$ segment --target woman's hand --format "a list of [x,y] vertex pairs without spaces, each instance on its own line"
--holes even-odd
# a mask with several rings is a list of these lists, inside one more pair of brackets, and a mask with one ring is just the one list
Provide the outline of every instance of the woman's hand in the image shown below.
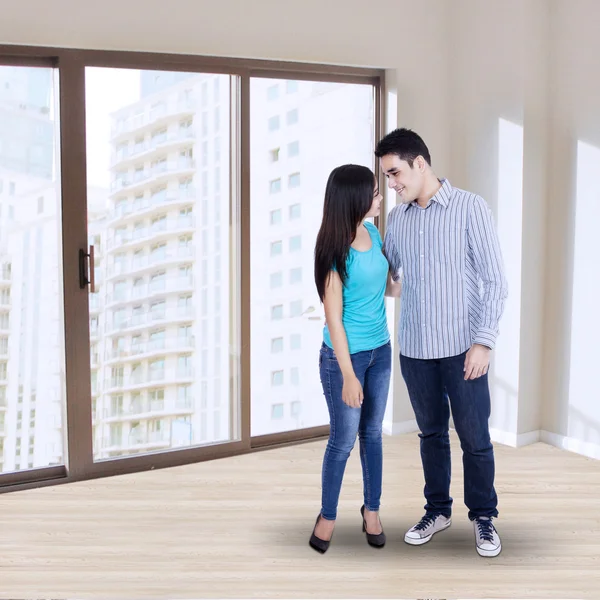
[[344,403],[353,408],[360,408],[362,404],[364,396],[362,387],[360,382],[355,375],[352,375],[344,378],[342,393],[342,399]]

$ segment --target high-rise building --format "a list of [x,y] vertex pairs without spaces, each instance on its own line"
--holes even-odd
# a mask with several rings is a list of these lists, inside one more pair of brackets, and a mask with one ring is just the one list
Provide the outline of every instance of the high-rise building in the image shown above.
[[209,443],[230,438],[229,398],[228,227],[228,111],[227,77],[189,74],[152,94],[142,79],[143,98],[113,114],[110,203],[107,216],[101,223],[106,235],[99,258],[104,270],[97,272],[103,284],[95,304],[103,306],[99,314],[92,315],[91,327],[102,366],[93,384],[103,393],[95,397],[96,456],[101,458],[174,447]]
[[46,180],[12,172],[0,171],[0,180],[10,183],[0,195],[1,224],[0,229],[0,443],[0,471],[18,470],[61,463],[63,459],[62,419],[64,394],[64,355],[60,268],[60,236],[56,188]]
[[52,179],[53,171],[54,147],[54,123],[51,119],[51,91],[52,70],[45,68],[6,67],[0,68],[0,167],[16,173],[31,175],[38,178]]

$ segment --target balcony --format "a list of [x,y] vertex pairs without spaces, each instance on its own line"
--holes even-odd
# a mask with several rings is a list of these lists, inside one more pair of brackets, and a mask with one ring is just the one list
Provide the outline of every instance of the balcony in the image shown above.
[[176,218],[162,219],[154,222],[151,226],[122,231],[113,233],[108,240],[108,245],[109,249],[117,249],[121,250],[131,246],[157,241],[162,238],[166,239],[174,235],[178,235],[184,233],[190,233],[194,231],[195,223],[193,215],[190,214],[186,215],[181,215]]
[[157,164],[152,168],[141,171],[136,171],[132,174],[115,178],[111,183],[110,193],[114,195],[123,191],[131,193],[144,189],[149,184],[155,185],[159,183],[161,179],[166,180],[173,176],[180,176],[192,174],[196,168],[196,161],[190,157],[176,161],[168,161]]
[[176,251],[167,253],[156,252],[143,256],[137,256],[129,261],[122,261],[114,264],[107,268],[107,273],[108,279],[112,279],[134,274],[138,275],[145,271],[149,271],[159,266],[166,266],[172,263],[181,263],[182,261],[191,260],[194,255],[194,247],[190,245],[178,247]]
[[112,392],[117,390],[126,391],[153,387],[158,383],[164,386],[175,385],[181,383],[189,383],[193,376],[193,368],[190,366],[181,368],[157,369],[152,370],[148,369],[139,371],[126,376],[112,377],[107,377],[105,381],[106,387],[105,392]]
[[111,212],[109,218],[112,225],[125,221],[142,218],[158,211],[163,211],[169,207],[178,208],[192,203],[197,198],[197,193],[194,187],[189,187],[180,189],[176,191],[163,192],[141,200],[136,200],[118,204]]
[[192,142],[197,137],[193,128],[180,128],[177,132],[173,132],[162,136],[156,136],[139,144],[130,145],[120,149],[114,153],[111,159],[111,167],[114,168],[118,165],[121,169],[131,163],[139,162],[142,158],[145,160],[151,160],[158,155],[163,154],[172,146],[178,147],[185,142]]
[[173,120],[180,119],[186,116],[193,116],[197,110],[195,101],[193,97],[189,97],[155,107],[155,108],[140,114],[133,115],[126,119],[116,121],[111,129],[111,136],[114,141],[118,139],[127,137],[134,133],[139,135],[144,130],[157,127],[162,124],[166,124]]
[[157,279],[147,284],[136,286],[130,286],[128,290],[118,291],[107,295],[107,306],[113,307],[120,304],[137,303],[146,298],[150,299],[165,294],[193,291],[193,278],[190,276],[186,277],[181,277]]
[[0,271],[0,286],[10,286],[11,284],[12,275],[10,271],[5,270],[1,270],[3,271]]
[[193,413],[195,409],[191,399],[186,399],[181,402],[178,398],[174,405],[165,401],[164,399],[155,399],[145,398],[133,400],[127,408],[121,405],[113,406],[104,410],[103,420],[112,422],[121,421],[127,421],[147,419],[153,419],[159,417],[171,416],[178,417],[178,416]]
[[193,336],[180,336],[179,337],[149,340],[136,344],[132,344],[128,349],[120,348],[114,348],[107,350],[107,360],[112,362],[116,361],[137,360],[144,359],[156,354],[187,352],[193,349],[195,345],[195,341]]
[[114,323],[108,329],[107,336],[113,336],[117,335],[120,336],[126,333],[133,333],[138,330],[145,329],[167,323],[172,324],[172,323],[187,322],[193,319],[195,315],[194,307],[189,306],[178,307],[177,311],[167,312],[166,310],[156,311],[148,311],[132,315],[128,318],[126,318],[119,322]]

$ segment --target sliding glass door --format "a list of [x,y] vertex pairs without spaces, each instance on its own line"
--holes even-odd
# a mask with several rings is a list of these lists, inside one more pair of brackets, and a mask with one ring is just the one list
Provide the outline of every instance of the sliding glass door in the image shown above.
[[64,464],[63,425],[65,386],[62,248],[61,235],[61,191],[58,156],[59,134],[56,91],[57,71],[50,66],[0,66],[0,474],[20,473],[25,480],[36,470]]
[[90,295],[90,357],[94,460],[228,442],[240,434],[230,402],[230,301],[229,277],[230,253],[230,79],[228,75],[111,68],[86,68],[87,211],[89,240],[94,249],[94,289]]
[[328,420],[317,371],[317,354],[324,320],[312,279],[312,256],[327,175],[337,165],[351,161],[375,168],[372,149],[380,129],[380,71],[200,57],[0,46],[0,491],[170,466],[238,454],[259,446],[325,434]]
[[375,98],[373,85],[290,79],[252,78],[251,83],[251,273],[252,356],[262,359],[252,361],[252,436],[263,436],[328,425],[329,420],[318,372],[318,355],[324,323],[323,310],[315,288],[313,273],[314,246],[322,215],[323,197],[328,175],[334,167],[347,163],[361,164],[374,169]]

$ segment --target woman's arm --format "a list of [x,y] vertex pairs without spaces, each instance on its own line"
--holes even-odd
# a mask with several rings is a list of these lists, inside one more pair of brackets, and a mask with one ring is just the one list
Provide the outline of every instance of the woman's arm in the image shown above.
[[335,354],[343,376],[342,400],[350,406],[357,408],[361,406],[363,399],[363,392],[362,387],[355,374],[350,356],[346,333],[342,322],[343,304],[343,287],[339,274],[335,271],[331,271],[326,282],[325,294],[323,302],[325,311],[326,322],[328,327]]

